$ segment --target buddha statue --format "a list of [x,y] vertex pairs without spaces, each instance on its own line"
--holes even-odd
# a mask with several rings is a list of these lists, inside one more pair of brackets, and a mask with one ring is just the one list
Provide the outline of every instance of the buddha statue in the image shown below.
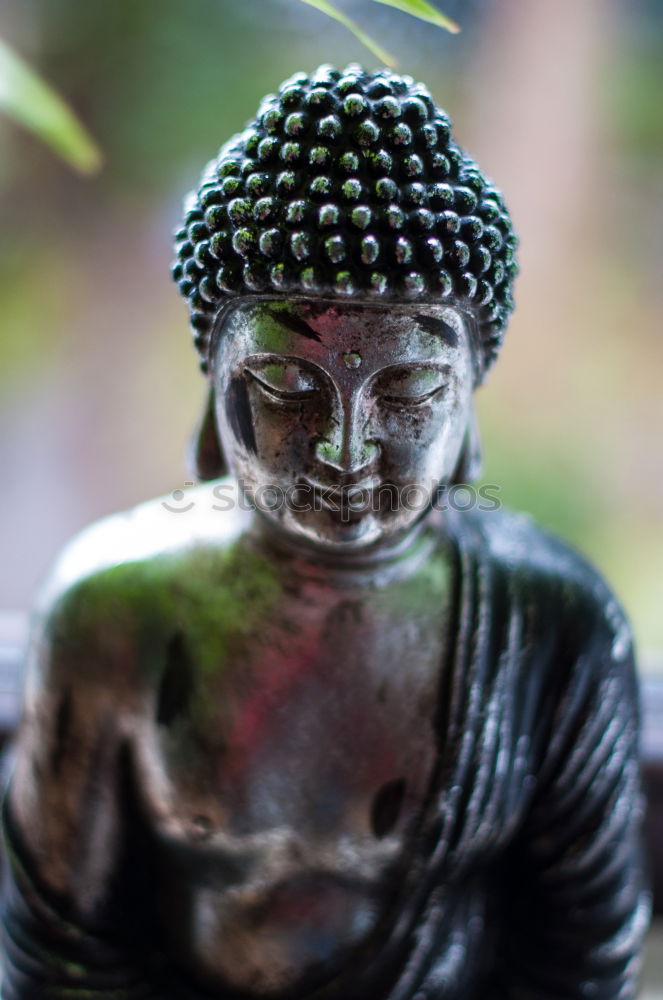
[[159,499],[93,525],[67,548],[40,598],[31,647],[24,718],[17,738],[3,814],[6,854],[2,904],[5,1000],[626,1000],[633,997],[650,908],[641,861],[637,699],[630,631],[610,589],[579,555],[524,517],[485,503],[453,504],[449,490],[478,476],[479,449],[471,399],[496,356],[513,304],[516,237],[502,196],[452,138],[449,119],[411,78],[353,67],[294,75],[207,167],[178,234],[175,278],[185,298],[209,392],[193,455],[201,482],[178,505]]

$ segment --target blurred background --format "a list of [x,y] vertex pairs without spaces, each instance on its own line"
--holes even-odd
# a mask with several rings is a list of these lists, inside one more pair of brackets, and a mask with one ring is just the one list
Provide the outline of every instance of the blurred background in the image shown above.
[[[372,68],[376,61],[337,23],[293,0],[0,0],[0,34],[68,99],[105,151],[106,166],[94,179],[83,179],[12,122],[0,119],[0,467],[2,471],[0,610],[26,610],[44,572],[66,539],[90,520],[184,485],[186,441],[203,402],[204,387],[189,336],[185,309],[168,277],[172,231],[179,222],[181,198],[220,143],[254,114],[259,98],[296,70],[357,60]],[[504,191],[522,239],[517,309],[499,362],[478,397],[487,481],[500,485],[502,499],[572,540],[605,572],[631,616],[645,664],[654,670],[663,650],[663,450],[661,446],[663,344],[658,334],[662,303],[663,213],[660,186],[663,151],[662,0],[526,0],[440,0],[439,6],[463,25],[456,37],[366,0],[338,0],[340,6],[397,56],[400,69],[424,80],[455,121],[457,136]]]
[[[260,97],[296,70],[357,60],[372,68],[376,62],[341,26],[294,0],[0,0],[0,34],[70,101],[105,151],[105,169],[91,180],[75,174],[34,138],[0,117],[0,554],[0,617],[7,648],[17,648],[36,587],[65,540],[94,518],[185,485],[185,446],[205,396],[182,303],[168,277],[172,231],[179,224],[181,199],[220,144],[253,115]],[[570,539],[605,572],[634,623],[644,671],[663,670],[663,472],[662,312],[663,0],[439,0],[439,6],[463,25],[457,38],[368,0],[337,0],[340,7],[397,56],[401,70],[423,80],[455,120],[457,136],[503,189],[522,240],[516,312],[499,361],[478,397],[487,482],[499,485],[502,499]],[[658,995],[663,978],[663,937],[650,951],[646,996]],[[8,683],[0,711],[15,717],[15,682]]]

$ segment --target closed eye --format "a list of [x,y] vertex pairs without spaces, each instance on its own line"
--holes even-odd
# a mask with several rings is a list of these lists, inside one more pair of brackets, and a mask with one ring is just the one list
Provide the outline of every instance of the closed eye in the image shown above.
[[259,388],[266,396],[282,401],[298,401],[310,399],[318,394],[318,389],[302,390],[281,390],[267,384],[252,372],[247,372]]
[[245,372],[257,386],[269,399],[287,402],[296,402],[313,398],[319,394],[320,387],[318,381],[310,371],[299,363],[292,361],[276,361],[267,359],[255,362],[246,366]]
[[386,368],[380,373],[374,384],[374,392],[379,399],[388,405],[401,407],[418,407],[430,402],[443,392],[446,387],[445,371],[438,367],[403,365]]
[[441,385],[425,393],[416,396],[412,395],[403,396],[384,394],[380,395],[381,400],[391,405],[406,406],[419,406],[431,400],[437,395],[442,393],[445,387]]

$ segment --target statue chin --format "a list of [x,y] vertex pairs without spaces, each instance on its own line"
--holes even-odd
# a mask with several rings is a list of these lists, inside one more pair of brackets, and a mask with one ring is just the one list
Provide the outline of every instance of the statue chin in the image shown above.
[[304,538],[323,547],[329,546],[335,549],[347,549],[356,550],[375,545],[390,538],[372,515],[368,514],[354,520],[343,520],[325,512],[317,512],[309,521],[291,514],[284,519],[283,526],[291,535]]
[[290,511],[278,516],[273,513],[257,510],[263,528],[280,535],[295,545],[299,543],[322,551],[327,550],[337,553],[361,553],[369,549],[380,548],[390,545],[394,539],[392,530],[386,531],[383,525],[371,513],[349,520],[345,520],[326,511],[321,511],[301,513]]
[[286,505],[281,510],[269,510],[251,500],[249,493],[249,501],[260,516],[263,524],[267,529],[285,533],[293,543],[299,541],[340,553],[362,553],[366,550],[390,548],[411,532],[422,519],[426,511],[393,510],[385,511],[367,509],[353,509],[339,505],[332,507],[316,507],[306,510],[299,510]]

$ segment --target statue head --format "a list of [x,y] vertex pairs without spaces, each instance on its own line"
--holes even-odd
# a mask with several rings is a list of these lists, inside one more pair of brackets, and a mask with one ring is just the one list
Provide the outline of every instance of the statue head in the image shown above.
[[[448,116],[436,107],[424,85],[384,70],[370,74],[353,65],[342,72],[323,66],[311,76],[296,74],[262,102],[255,119],[221,148],[188,201],[184,226],[178,233],[174,276],[189,305],[194,341],[211,382],[210,406],[199,436],[197,463],[204,479],[221,473],[221,441],[234,471],[254,488],[272,483],[281,486],[373,491],[378,482],[390,489],[432,478],[444,483],[470,479],[477,462],[469,397],[496,356],[511,310],[517,239],[501,194],[453,140]],[[347,509],[347,540],[372,539],[402,528],[412,517],[352,515]],[[321,539],[325,515],[288,517],[285,525]],[[296,429],[306,429],[306,445],[293,451]],[[340,533],[330,527],[329,540],[341,540]],[[346,426],[353,406],[356,426]]]

